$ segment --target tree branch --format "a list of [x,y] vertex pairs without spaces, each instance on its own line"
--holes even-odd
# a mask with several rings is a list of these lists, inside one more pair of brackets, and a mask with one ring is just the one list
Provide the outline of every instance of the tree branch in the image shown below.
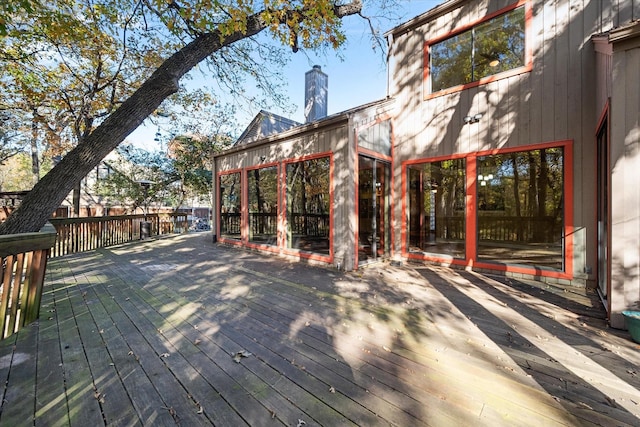
[[[154,112],[167,97],[177,92],[179,88],[179,80],[195,66],[222,48],[255,35],[267,28],[268,24],[262,17],[265,11],[261,11],[247,17],[246,30],[224,35],[219,29],[196,37],[189,43],[164,61],[139,88],[79,144],[64,157],[59,163],[36,184],[13,214],[0,226],[0,234],[7,234],[38,231],[46,222],[51,214],[60,204],[71,190],[114,149],[150,115]],[[344,5],[335,5],[333,12],[338,18],[359,13],[362,7],[361,0],[356,0]]]

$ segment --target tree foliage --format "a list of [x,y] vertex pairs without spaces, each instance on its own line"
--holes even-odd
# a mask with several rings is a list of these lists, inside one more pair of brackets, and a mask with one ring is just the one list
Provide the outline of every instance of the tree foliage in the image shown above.
[[[24,82],[28,89],[21,91],[22,100],[32,109],[34,119],[43,121],[56,137],[72,130],[77,140],[77,146],[66,153],[62,160],[36,184],[17,210],[0,227],[0,234],[38,230],[73,187],[150,115],[154,114],[165,100],[179,91],[181,79],[197,65],[204,62],[220,86],[235,88],[241,76],[249,76],[268,87],[270,72],[265,60],[277,60],[273,44],[267,45],[253,37],[266,30],[281,45],[295,50],[301,47],[312,49],[335,48],[345,40],[340,23],[342,17],[361,12],[360,0],[339,5],[330,0],[270,0],[260,3],[243,0],[224,1],[196,0],[177,1],[155,0],[101,0],[92,2],[84,0],[53,0],[45,4],[21,0],[15,7],[3,5],[2,41],[0,55],[3,75],[15,63],[22,62],[55,70],[48,78],[36,78],[27,66],[16,70],[16,81]],[[62,93],[51,91],[55,87],[68,87],[76,82],[78,90]],[[39,119],[40,113],[48,113],[45,118]]]
[[[117,156],[111,156],[104,162],[104,166],[107,171],[96,180],[94,192],[100,196],[104,204],[111,206],[121,206],[135,211],[138,207],[146,211],[147,206],[155,204],[163,206],[169,205],[179,192],[178,187],[175,183],[177,179],[172,162],[164,153],[148,151],[128,144],[122,144],[116,150]],[[143,180],[151,183],[146,189],[140,184]]]
[[21,123],[5,111],[0,111],[0,165],[4,164],[12,157],[23,151],[27,143],[20,131]]

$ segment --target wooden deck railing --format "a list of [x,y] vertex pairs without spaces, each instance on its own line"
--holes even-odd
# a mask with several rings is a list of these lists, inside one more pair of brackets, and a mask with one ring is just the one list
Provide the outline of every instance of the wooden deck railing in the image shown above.
[[4,339],[16,332],[24,326],[36,320],[39,316],[40,304],[48,254],[56,239],[56,230],[48,223],[40,232],[9,235],[0,236],[0,252],[2,280],[0,290],[0,339]]
[[[145,220],[145,215],[124,215],[118,216],[68,218],[50,219],[51,224],[55,227],[58,235],[51,253],[51,257],[56,257],[79,252],[83,252],[133,241],[141,238],[141,225]],[[150,214],[146,215],[146,221],[150,223],[150,236],[188,232],[187,214],[183,213],[171,214]]]
[[[39,232],[0,236],[1,283],[0,288],[0,339],[4,339],[38,318],[43,285],[48,257],[60,256],[78,252],[94,250],[98,248],[127,242],[140,238],[140,226],[145,219],[144,215],[117,216],[53,219]],[[148,214],[145,221],[151,222],[151,236],[188,231],[187,214]]]
[[[562,239],[562,222],[558,219],[550,216],[538,217],[494,216],[479,215],[477,219],[478,239],[508,242],[556,242]],[[465,240],[465,218],[461,216],[442,216],[435,219],[436,237],[453,240]],[[423,221],[423,225],[422,235],[426,237],[429,233],[429,226],[431,219],[430,215],[425,215]],[[420,237],[420,224],[416,221],[411,224],[413,240]]]

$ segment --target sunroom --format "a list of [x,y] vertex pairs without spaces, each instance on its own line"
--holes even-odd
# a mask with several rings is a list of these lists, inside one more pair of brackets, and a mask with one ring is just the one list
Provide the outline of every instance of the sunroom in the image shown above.
[[[312,119],[308,122],[236,145],[214,157],[214,198],[216,206],[214,210],[215,238],[221,242],[276,254],[292,259],[333,266],[340,269],[351,270],[363,263],[389,256],[391,249],[390,229],[391,147],[391,100],[382,100],[330,116]],[[279,117],[266,114],[265,118],[272,123]],[[311,73],[321,72],[315,66]]]

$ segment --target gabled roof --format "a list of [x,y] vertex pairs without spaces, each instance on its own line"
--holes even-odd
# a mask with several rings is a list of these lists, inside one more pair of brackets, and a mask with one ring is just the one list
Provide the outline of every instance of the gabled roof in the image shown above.
[[234,147],[250,143],[264,138],[269,136],[283,132],[297,126],[302,124],[292,120],[263,110],[261,110],[251,122],[233,145]]
[[[378,106],[386,108],[396,101],[392,98],[386,98],[371,102],[326,117],[310,123],[298,124],[280,132],[273,132],[267,136],[259,138],[255,137],[246,140],[250,142],[240,142],[244,136],[252,127],[259,118],[260,114],[255,118],[235,144],[231,147],[223,151],[213,155],[214,158],[245,150],[248,143],[252,143],[252,147],[268,144],[308,132],[316,132],[326,127],[335,125],[337,123],[348,121],[355,115],[370,108]],[[289,122],[295,123],[293,120]]]

